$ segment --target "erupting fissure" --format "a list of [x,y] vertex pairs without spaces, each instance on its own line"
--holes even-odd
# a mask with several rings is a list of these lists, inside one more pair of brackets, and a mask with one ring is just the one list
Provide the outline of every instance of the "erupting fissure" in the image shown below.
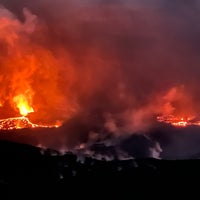
[[[184,29],[185,21],[183,15],[176,15],[176,20],[171,21],[171,11],[169,19],[164,16],[147,5],[141,10],[136,6],[136,2],[132,5],[134,9],[127,9],[129,4],[108,4],[101,1],[88,1],[88,5],[77,5],[71,0],[63,7],[65,1],[56,2],[55,7],[60,6],[61,13],[55,13],[53,9],[45,8],[45,4],[38,7],[42,1],[31,1],[32,3],[23,6],[23,13],[19,13],[18,9],[12,12],[0,5],[0,86],[1,90],[0,95],[1,118],[12,117],[0,120],[0,130],[9,130],[26,128],[49,127],[59,127],[62,123],[48,125],[59,120],[72,123],[76,123],[76,127],[84,125],[87,129],[99,127],[117,135],[132,132],[142,132],[152,125],[152,118],[160,123],[165,123],[178,127],[184,127],[193,125],[200,126],[200,121],[196,117],[200,111],[198,104],[200,98],[198,85],[199,81],[199,56],[196,52],[196,43],[192,46],[193,36],[189,34],[181,34],[192,27]],[[12,8],[12,1],[8,1],[8,7]],[[177,16],[181,17],[178,24]],[[199,33],[194,30],[190,33]],[[192,67],[191,71],[188,66]]]
[[195,118],[197,117],[178,117],[171,115],[162,115],[164,116],[159,116],[157,117],[157,121],[160,122],[170,124],[173,126],[178,127],[185,127],[193,125],[196,126],[200,126],[200,121]]
[[27,117],[22,116],[22,117],[9,118],[0,120],[0,130],[12,130],[16,129],[33,128],[55,128],[59,127],[58,123],[57,125],[46,126],[48,125],[41,125],[35,124],[31,122],[30,121]]
[[15,96],[13,99],[14,104],[15,102],[17,109],[18,107],[20,114],[23,116],[19,117],[14,117],[0,120],[0,130],[12,130],[17,129],[34,128],[57,128],[62,125],[61,124],[60,122],[56,124],[52,125],[41,125],[32,123],[27,116],[30,113],[34,112],[34,109],[30,106],[28,101],[25,95],[21,94],[22,95]]
[[59,123],[52,125],[41,125],[32,123],[27,117],[23,116],[19,117],[15,117],[11,118],[3,119],[0,120],[0,130],[12,130],[17,129],[34,128],[57,128],[61,126],[61,124]]

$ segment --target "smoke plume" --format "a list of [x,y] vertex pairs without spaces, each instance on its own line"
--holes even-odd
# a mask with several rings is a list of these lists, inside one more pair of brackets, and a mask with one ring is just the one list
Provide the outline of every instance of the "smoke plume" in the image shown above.
[[[35,111],[30,113],[30,118],[33,122],[49,124],[58,121],[62,121],[64,125],[53,138],[51,142],[43,137],[42,142],[48,141],[46,145],[59,146],[61,141],[65,145],[72,147],[80,144],[108,140],[121,146],[119,141],[126,140],[135,133],[144,134],[150,131],[155,126],[155,117],[160,114],[171,114],[197,116],[200,111],[198,103],[200,99],[199,76],[199,66],[200,62],[199,51],[199,35],[200,31],[199,20],[200,6],[198,1],[185,1],[175,0],[171,2],[164,0],[144,0],[140,1],[120,0],[116,1],[110,0],[106,1],[102,0],[58,0],[12,1],[0,0],[0,89],[0,112],[1,118],[20,115],[15,99],[22,99]],[[152,139],[146,139],[155,145],[147,145],[150,153],[144,155],[151,156],[155,153],[154,148],[160,148],[157,142]]]

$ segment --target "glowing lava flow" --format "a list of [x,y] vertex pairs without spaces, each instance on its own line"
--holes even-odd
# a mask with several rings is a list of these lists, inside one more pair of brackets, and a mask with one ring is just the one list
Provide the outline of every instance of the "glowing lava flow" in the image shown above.
[[[35,128],[57,128],[61,126],[61,124],[59,121],[57,124],[53,125],[40,125],[32,123],[26,116],[30,113],[34,112],[34,110],[30,105],[29,103],[31,98],[28,98],[25,95],[21,94],[19,95],[14,97],[13,100],[13,101],[18,109],[19,109],[20,113],[23,116],[19,117],[15,117],[11,118],[3,119],[0,120],[0,130],[12,130],[16,129]],[[29,99],[29,101],[27,100]]]
[[31,121],[26,117],[22,116],[22,117],[9,118],[0,120],[0,130],[12,130],[17,129],[34,128],[56,128],[60,127],[60,124],[53,125],[49,126],[45,125],[40,125],[29,122]]
[[173,126],[178,127],[185,127],[194,125],[195,126],[200,126],[200,121],[196,120],[195,117],[176,117],[172,115],[165,115],[163,116],[159,116],[157,117],[157,121],[160,122],[170,124]]

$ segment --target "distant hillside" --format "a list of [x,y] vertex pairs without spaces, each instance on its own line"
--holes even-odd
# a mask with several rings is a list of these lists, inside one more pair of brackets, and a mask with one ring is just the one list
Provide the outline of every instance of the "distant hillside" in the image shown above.
[[[0,188],[4,191],[22,191],[32,191],[30,192],[46,191],[49,196],[53,193],[57,195],[57,190],[67,195],[65,192],[71,193],[73,189],[78,191],[78,187],[93,187],[99,190],[99,185],[106,190],[111,186],[120,187],[126,185],[129,187],[139,187],[141,186],[140,182],[147,184],[151,184],[152,181],[159,180],[160,178],[167,179],[179,180],[179,177],[185,178],[186,177],[193,177],[195,178],[200,177],[200,160],[187,160],[171,161],[151,159],[146,159],[126,160],[122,161],[116,160],[110,161],[96,160],[88,157],[80,159],[77,155],[70,153],[63,155],[59,155],[56,151],[50,150],[43,151],[40,149],[32,146],[21,144],[4,141],[0,141]],[[5,192],[9,195],[14,195],[14,193]],[[115,193],[122,191],[115,190]],[[47,190],[43,188],[49,188]]]

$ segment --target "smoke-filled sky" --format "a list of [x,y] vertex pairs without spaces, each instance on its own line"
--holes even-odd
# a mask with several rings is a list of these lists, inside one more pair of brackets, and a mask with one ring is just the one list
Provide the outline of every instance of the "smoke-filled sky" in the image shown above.
[[[184,157],[175,147],[177,140],[180,149],[184,149],[186,138],[182,142],[174,137],[170,144],[163,142],[164,134],[150,138],[145,136],[140,139],[126,139],[135,133],[144,134],[154,128],[154,118],[160,114],[169,114],[189,116],[197,116],[200,111],[199,101],[200,97],[199,77],[200,73],[200,35],[200,3],[196,0],[109,0],[22,0],[0,0],[0,88],[1,118],[19,114],[16,104],[16,97],[23,95],[35,112],[30,114],[30,118],[35,122],[51,123],[59,120],[64,122],[66,127],[65,133],[59,134],[52,140],[56,142],[61,137],[63,142],[71,146],[98,140],[108,140],[114,136],[113,142],[119,144],[119,140],[126,138],[121,148],[128,149],[129,152],[137,146],[137,152],[142,150],[146,144],[148,152],[145,156],[154,155],[153,148],[161,152],[161,147],[171,154],[164,153],[165,157]],[[170,153],[174,147],[174,153]]]

